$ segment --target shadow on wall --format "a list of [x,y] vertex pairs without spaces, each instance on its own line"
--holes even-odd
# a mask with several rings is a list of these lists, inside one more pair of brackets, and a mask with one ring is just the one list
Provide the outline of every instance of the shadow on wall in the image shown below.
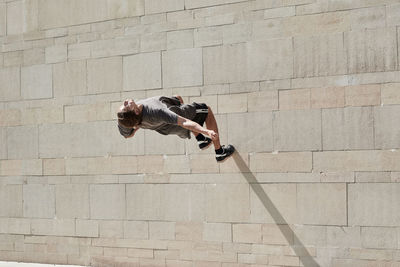
[[[261,186],[244,161],[241,157],[237,151],[232,157],[239,168],[241,173],[246,179],[251,187],[258,197],[265,208],[269,213],[274,220],[277,225],[290,246],[299,258],[303,266],[309,267],[313,267],[320,266],[309,253],[302,243],[287,223],[281,214],[270,199]],[[291,240],[293,240],[293,244],[291,244]]]

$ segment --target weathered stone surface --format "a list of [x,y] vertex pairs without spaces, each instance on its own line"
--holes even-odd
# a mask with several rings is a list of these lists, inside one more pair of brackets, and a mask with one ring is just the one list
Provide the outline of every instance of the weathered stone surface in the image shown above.
[[21,68],[21,94],[22,98],[26,99],[30,99],[51,98],[53,95],[52,73],[52,69],[50,65],[36,65],[32,66],[26,67]]
[[279,110],[289,110],[306,109],[310,109],[311,105],[310,89],[299,89],[295,90],[279,90]]
[[250,170],[253,172],[310,172],[312,168],[312,152],[291,152],[289,153],[258,153],[250,156]]
[[3,127],[0,127],[0,159],[6,159],[7,157],[7,128]]
[[388,71],[395,70],[398,63],[396,47],[396,32],[395,28],[385,28],[381,29],[372,29],[353,31],[345,33],[345,42],[348,48],[348,55],[349,73],[375,72],[378,71]]
[[398,115],[400,111],[400,105],[394,105],[391,106],[374,107],[374,119],[375,141],[375,147],[379,149],[383,149],[400,148],[399,132],[400,134],[400,126],[399,124],[400,118]]
[[303,224],[324,225],[346,225],[347,221],[346,214],[346,184],[336,183],[338,184],[299,184],[297,187],[297,207],[299,210],[299,222]]
[[109,219],[113,220],[124,219],[126,218],[125,197],[125,185],[90,185],[90,219]]
[[63,185],[56,185],[55,196],[56,194],[56,214],[57,218],[74,219],[74,218],[85,219],[89,218],[89,186],[84,184],[67,184]]
[[0,185],[0,216],[3,217],[22,217],[23,215],[23,200],[22,185]]
[[173,222],[149,222],[149,229],[150,239],[161,240],[174,240],[175,238],[175,223]]
[[223,223],[205,223],[203,226],[203,231],[202,238],[204,241],[219,242],[232,242],[232,226],[231,224]]
[[314,150],[321,150],[321,110],[299,110],[297,111],[281,111],[273,113],[274,141],[274,149],[280,151],[291,151]]
[[329,226],[331,227],[327,227],[327,245],[333,247],[361,247],[361,232],[360,227],[345,227]]
[[19,99],[21,94],[20,75],[20,69],[16,67],[12,67],[14,68],[4,68],[0,69],[0,100],[3,101],[10,101],[17,100]]
[[347,73],[347,62],[346,51],[344,45],[342,32],[337,34],[327,35],[319,35],[310,37],[304,36],[294,37],[294,68],[296,77],[306,77],[321,76],[345,74]]
[[135,90],[152,89],[157,88],[161,88],[161,57],[160,53],[157,52],[153,53],[147,53],[135,55],[124,57],[123,62],[123,69],[124,73],[123,78],[123,88],[128,91]]
[[365,248],[388,249],[396,249],[398,245],[398,239],[397,232],[395,228],[380,227],[361,227],[361,234],[362,246]]
[[293,67],[292,52],[293,54],[292,42],[288,39],[274,39],[274,40],[258,42],[249,42],[245,44],[240,44],[206,48],[204,50],[204,84],[226,83],[246,81],[254,81],[272,79],[280,79],[292,77]]
[[28,184],[23,186],[24,212],[24,217],[31,218],[54,218],[55,214],[55,185]]
[[348,213],[349,225],[372,226],[396,226],[400,215],[400,207],[398,197],[399,199],[400,184],[380,183],[362,183],[358,184],[348,184]]
[[46,63],[55,63],[67,61],[67,54],[68,48],[67,50],[67,45],[56,45],[58,46],[47,47],[45,51],[46,61]]
[[6,12],[7,8],[6,3],[1,3],[0,6],[0,36],[6,35],[6,24],[7,26],[6,19]]
[[381,101],[380,97],[381,93],[381,85],[364,85],[362,86],[349,86],[345,87],[345,100],[346,106],[375,106],[380,105]]
[[[212,222],[241,222],[249,220],[250,216],[250,205],[249,196],[248,185],[244,185],[238,184],[226,185],[217,184],[213,185],[206,185],[207,201],[207,221]],[[226,203],[226,199],[230,199],[230,201]]]
[[272,121],[272,113],[267,113],[260,112],[256,113],[250,113],[228,114],[228,143],[235,144],[235,148],[242,152],[264,152],[273,150]]
[[71,1],[67,0],[58,0],[54,1],[44,0],[39,0],[39,11],[41,15],[39,18],[39,27],[42,29],[46,29],[87,23],[131,16],[139,16],[144,14],[144,0],[119,0],[111,2],[104,0],[96,1],[98,0],[81,1],[75,0]]
[[24,25],[23,24],[24,19],[22,18],[24,17],[23,10],[23,1],[13,1],[15,2],[11,2],[7,3],[7,35],[11,35],[22,34]]
[[193,48],[194,46],[194,34],[193,30],[185,30],[181,31],[173,31],[167,32],[167,49],[170,50],[174,49]]
[[55,97],[66,96],[79,95],[83,95],[87,93],[87,84],[86,65],[86,61],[74,61],[66,63],[56,64],[53,67],[54,94]]
[[322,112],[322,127],[323,149],[326,150],[373,149],[374,145],[373,112],[371,107],[354,107],[356,108],[328,109],[324,109]]
[[400,154],[398,151],[376,150],[368,150],[362,151],[340,151],[318,152],[313,152],[313,168],[317,171],[396,171],[400,170],[400,166],[398,166],[397,162],[400,158]]
[[203,85],[202,50],[198,48],[194,48],[192,49],[181,49],[173,50],[162,52],[162,65],[163,87],[171,87],[192,86]]
[[344,107],[345,103],[345,91],[344,87],[329,87],[327,88],[312,88],[311,91],[311,108],[325,108]]
[[176,11],[183,10],[184,8],[184,0],[145,0],[145,15],[149,14],[165,12]]
[[190,221],[202,221],[205,217],[204,211],[205,207],[205,190],[203,185],[163,185],[151,184],[147,185],[143,184],[132,185],[127,185],[127,218],[131,220],[155,220]]
[[7,150],[7,154],[9,159],[21,159],[38,158],[38,128],[35,126],[20,126],[18,127],[9,127],[7,130],[7,142],[9,145]]
[[400,83],[386,83],[388,84],[383,84],[381,90],[381,101],[382,105],[399,104],[400,104]]
[[122,68],[122,57],[114,57],[110,58],[104,58],[100,59],[88,60],[87,65],[87,83],[88,93],[93,94],[100,93],[117,92],[121,91],[122,87]]

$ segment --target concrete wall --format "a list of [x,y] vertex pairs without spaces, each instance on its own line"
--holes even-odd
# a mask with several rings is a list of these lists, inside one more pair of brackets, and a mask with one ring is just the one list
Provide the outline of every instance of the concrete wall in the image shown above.
[[[400,266],[400,45],[400,0],[345,1],[322,0],[0,0],[0,260],[107,266],[218,267],[283,266]],[[133,139],[124,140],[116,129],[115,112],[121,101],[129,96],[138,99],[160,95],[180,94],[186,102],[207,102],[217,115],[222,142],[235,144],[240,154],[220,165],[215,162],[213,150],[199,151],[194,140],[185,140],[148,131],[139,131]]]

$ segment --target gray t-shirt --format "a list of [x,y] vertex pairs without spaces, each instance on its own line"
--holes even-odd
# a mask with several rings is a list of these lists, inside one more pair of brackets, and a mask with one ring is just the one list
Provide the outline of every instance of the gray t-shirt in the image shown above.
[[[182,138],[190,138],[190,131],[182,127],[177,124],[178,120],[178,115],[175,113],[179,113],[182,116],[188,118],[190,112],[195,114],[195,108],[181,108],[181,104],[177,98],[171,97],[157,96],[137,101],[137,105],[141,104],[143,105],[142,116],[142,121],[139,128],[154,130],[164,135],[172,134],[176,134]],[[120,133],[124,136],[128,136],[133,133],[133,129],[129,129],[119,125],[118,126]],[[189,110],[186,112],[181,112],[185,110]],[[182,105],[185,107],[190,105]],[[171,108],[174,112],[170,110]],[[190,113],[190,117],[192,116]]]

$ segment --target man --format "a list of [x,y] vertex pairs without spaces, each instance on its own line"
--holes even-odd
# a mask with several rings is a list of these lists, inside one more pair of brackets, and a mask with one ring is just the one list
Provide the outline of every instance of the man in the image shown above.
[[[197,140],[200,149],[206,149],[213,143],[215,150],[217,162],[222,162],[232,155],[236,149],[231,145],[221,147],[218,132],[218,127],[213,113],[210,107],[203,103],[184,104],[181,96],[168,97],[162,96],[157,96],[135,102],[131,99],[125,100],[118,110],[118,126],[120,133],[126,138],[132,138],[140,128],[154,130],[164,135],[175,134],[182,138],[190,138],[190,131],[194,134]],[[204,121],[207,128],[203,127]]]

